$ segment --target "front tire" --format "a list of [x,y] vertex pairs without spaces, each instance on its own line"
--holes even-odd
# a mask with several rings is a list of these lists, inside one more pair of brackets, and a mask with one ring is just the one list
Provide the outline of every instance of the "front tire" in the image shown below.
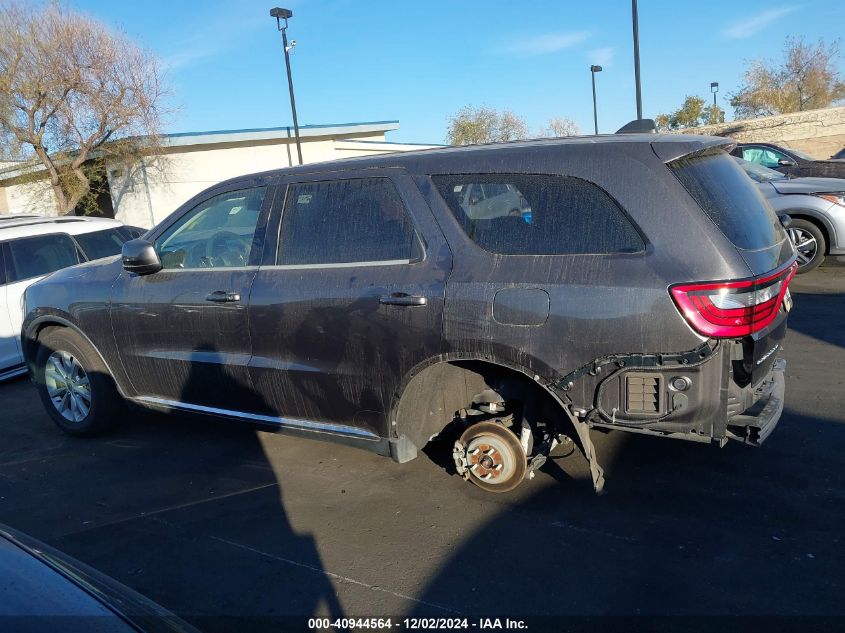
[[804,274],[818,267],[824,261],[827,245],[824,235],[817,225],[804,219],[793,219],[786,230],[798,254],[798,266],[797,274]]
[[36,380],[39,396],[48,415],[65,432],[74,436],[92,436],[102,434],[115,426],[121,412],[122,400],[106,367],[96,350],[78,333],[68,328],[55,328],[46,331],[39,339],[39,347],[36,357]]

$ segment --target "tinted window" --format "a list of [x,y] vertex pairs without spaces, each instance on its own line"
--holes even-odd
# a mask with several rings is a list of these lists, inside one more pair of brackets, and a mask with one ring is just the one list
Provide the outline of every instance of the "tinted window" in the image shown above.
[[220,268],[245,266],[249,263],[261,208],[266,189],[261,187],[221,194],[203,202],[184,215],[158,238],[156,246],[164,268]]
[[[601,254],[642,251],[644,247],[642,239],[615,201],[604,191],[590,182],[573,177],[515,174],[461,175],[433,176],[436,186],[468,236],[485,249],[495,253],[521,255]],[[478,197],[475,192],[482,188],[494,196]]]
[[74,236],[86,256],[89,260],[93,260],[112,256],[120,253],[122,245],[127,239],[116,229],[108,229]]
[[53,234],[28,238],[13,240],[8,243],[11,260],[11,281],[24,280],[44,275],[79,263],[78,252],[74,242],[67,234]]
[[670,168],[705,213],[734,244],[743,249],[754,250],[769,247],[784,239],[784,234],[776,216],[753,183],[734,160],[720,150],[711,150],[706,152],[691,155],[669,163]]
[[393,183],[386,178],[370,178],[294,184],[288,188],[282,222],[278,263],[287,265],[345,263],[383,261],[412,261],[420,257],[420,246],[404,205]]

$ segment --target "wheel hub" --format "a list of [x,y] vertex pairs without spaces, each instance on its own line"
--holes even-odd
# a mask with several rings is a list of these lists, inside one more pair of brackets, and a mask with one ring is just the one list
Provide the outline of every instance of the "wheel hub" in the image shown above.
[[47,361],[45,369],[45,383],[51,402],[60,415],[67,420],[73,422],[81,422],[87,417],[91,407],[91,390],[89,378],[79,361],[67,352],[58,351],[51,354]]
[[453,453],[458,473],[486,490],[493,492],[506,492],[516,487],[524,478],[527,467],[527,458],[518,438],[508,428],[494,422],[481,422],[469,427],[456,443]]
[[504,470],[505,466],[505,457],[494,447],[487,444],[479,444],[467,453],[469,470],[476,476],[482,479],[494,479],[500,476]]

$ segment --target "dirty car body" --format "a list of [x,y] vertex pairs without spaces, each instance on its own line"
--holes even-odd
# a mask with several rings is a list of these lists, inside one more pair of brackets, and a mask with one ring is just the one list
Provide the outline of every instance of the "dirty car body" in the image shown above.
[[[23,344],[34,380],[44,381],[45,342],[62,328],[97,352],[97,364],[123,398],[148,406],[191,411],[260,423],[295,433],[314,433],[406,460],[455,421],[467,428],[456,448],[456,461],[483,487],[527,477],[561,438],[562,425],[574,425],[600,488],[601,478],[587,430],[600,427],[721,444],[730,438],[757,445],[773,431],[783,405],[783,363],[778,354],[785,332],[795,254],[778,220],[724,149],[725,139],[689,136],[622,135],[430,150],[292,168],[231,180],[198,195],[124,253],[124,259],[79,267],[35,284],[27,294]],[[520,193],[521,212],[467,213],[466,186],[501,185]],[[204,244],[190,245],[191,226],[209,230],[207,207],[227,223]],[[488,423],[482,441],[469,432],[476,420]],[[254,227],[254,233],[225,228],[232,223]]]

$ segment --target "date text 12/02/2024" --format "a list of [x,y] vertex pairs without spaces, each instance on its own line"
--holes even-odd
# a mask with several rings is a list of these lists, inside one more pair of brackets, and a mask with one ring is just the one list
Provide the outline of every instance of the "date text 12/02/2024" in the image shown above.
[[476,619],[462,618],[405,618],[401,619],[383,618],[311,618],[308,622],[309,629],[318,631],[371,629],[372,630],[387,630],[395,628],[410,630],[524,630],[529,628],[524,620],[507,618],[480,618]]

